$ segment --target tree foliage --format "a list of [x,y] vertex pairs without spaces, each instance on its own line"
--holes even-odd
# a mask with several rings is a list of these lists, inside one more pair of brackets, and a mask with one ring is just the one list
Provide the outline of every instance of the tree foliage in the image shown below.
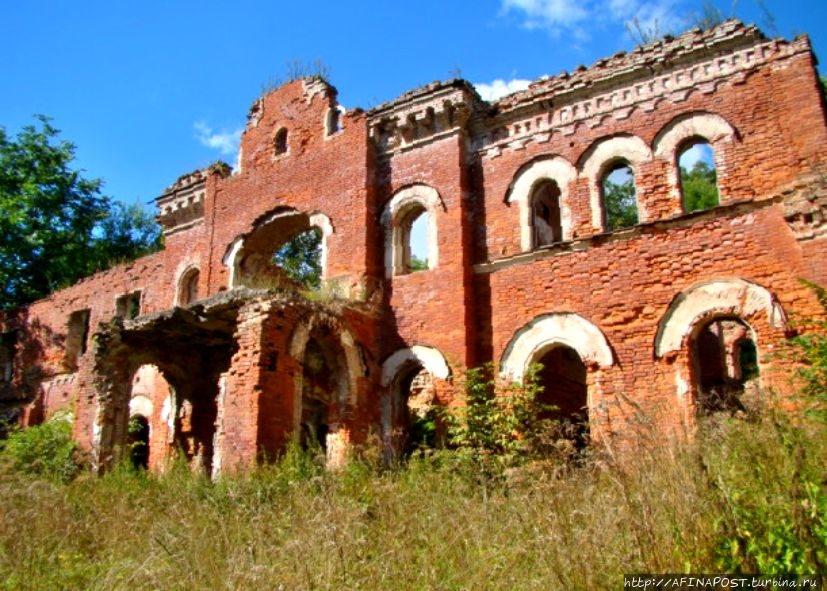
[[698,160],[689,171],[684,167],[680,167],[681,184],[684,208],[688,213],[709,208],[718,205],[719,201],[716,170],[703,160]]
[[273,258],[273,262],[284,270],[289,278],[311,289],[319,289],[321,280],[321,252],[322,232],[318,227],[314,227],[297,235],[282,245]]
[[413,253],[410,258],[409,266],[409,270],[412,272],[427,270],[429,269],[429,265],[427,259],[420,257]]
[[59,137],[59,132],[45,116],[37,116],[38,125],[25,126],[13,139],[0,126],[0,287],[0,309],[6,309],[32,302],[118,261],[142,255],[160,247],[160,232],[149,215],[138,206],[113,205],[112,201],[100,193],[102,182],[98,179],[87,179],[72,167],[75,146]]
[[607,179],[604,184],[604,193],[606,212],[606,221],[608,230],[611,231],[634,226],[638,224],[638,216],[636,194],[633,177],[617,182]]

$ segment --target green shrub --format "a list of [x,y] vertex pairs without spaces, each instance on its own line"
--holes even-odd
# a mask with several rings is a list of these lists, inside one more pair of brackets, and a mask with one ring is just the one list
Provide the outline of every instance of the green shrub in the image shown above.
[[82,466],[79,447],[72,439],[72,425],[68,417],[58,416],[43,424],[22,429],[12,430],[8,437],[0,446],[0,455],[13,470],[26,474],[45,478],[57,482],[67,483],[77,475]]
[[[801,324],[806,324],[807,331],[788,340],[788,345],[781,355],[793,358],[800,365],[795,375],[802,381],[801,394],[807,408],[807,413],[827,422],[827,320],[809,320]],[[814,291],[822,308],[827,316],[827,289],[805,281],[803,282]]]

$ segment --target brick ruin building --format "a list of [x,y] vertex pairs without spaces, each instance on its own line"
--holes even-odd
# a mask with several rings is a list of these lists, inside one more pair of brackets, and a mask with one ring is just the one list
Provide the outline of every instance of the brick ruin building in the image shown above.
[[[276,455],[296,434],[316,435],[334,462],[349,446],[378,434],[388,453],[399,452],[414,416],[432,404],[450,404],[451,378],[463,369],[490,361],[517,380],[531,363],[543,362],[544,399],[560,406],[563,417],[585,415],[592,438],[608,443],[631,436],[644,419],[670,432],[691,429],[698,414],[729,403],[711,398],[717,389],[789,392],[787,361],[770,355],[790,333],[790,315],[817,316],[819,304],[800,278],[827,285],[827,134],[824,105],[809,39],[767,39],[755,28],[730,20],[709,31],[691,30],[532,84],[528,89],[488,103],[463,79],[431,84],[367,111],[340,108],[334,88],[318,79],[295,80],[258,99],[250,111],[236,171],[221,163],[183,176],[156,200],[166,248],[156,253],[90,277],[2,319],[0,401],[26,425],[70,409],[75,437],[102,468],[123,453],[131,416],[142,424],[150,468],[160,469],[177,448],[215,477]],[[312,298],[301,295],[272,263],[273,253],[290,238],[314,227],[322,232],[322,288]],[[681,153],[695,145],[708,146],[717,172],[718,203],[694,211],[684,203],[678,164]],[[604,179],[620,166],[634,176],[634,222],[618,229],[605,205]],[[412,272],[411,230],[417,219],[427,228],[428,269]]]

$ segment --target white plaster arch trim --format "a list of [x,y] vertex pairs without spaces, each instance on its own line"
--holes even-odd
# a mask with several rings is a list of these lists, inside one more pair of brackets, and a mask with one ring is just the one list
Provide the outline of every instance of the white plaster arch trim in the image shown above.
[[759,285],[740,279],[724,279],[704,282],[693,286],[681,294],[672,302],[659,324],[655,342],[655,357],[660,358],[667,354],[679,351],[685,342],[690,337],[698,322],[719,316],[733,316],[745,320],[751,316],[762,311],[766,313],[769,324],[775,328],[782,329],[787,326],[786,317],[780,305],[767,289]]
[[388,278],[405,272],[404,254],[406,246],[403,242],[405,238],[399,225],[400,219],[411,207],[417,204],[425,209],[428,215],[428,257],[429,269],[435,268],[438,264],[438,230],[437,215],[440,210],[445,210],[444,204],[438,192],[434,188],[424,184],[414,184],[397,191],[384,208],[381,217],[381,221],[385,236],[385,273]]
[[514,380],[521,381],[530,364],[534,362],[536,355],[553,345],[563,345],[571,348],[577,352],[584,364],[589,365],[595,364],[604,368],[612,366],[614,362],[614,356],[606,338],[599,328],[583,317],[574,313],[555,313],[537,317],[516,332],[505,349],[500,366],[502,375]]
[[[731,142],[737,138],[736,131],[729,122],[719,115],[711,113],[691,113],[693,114],[679,116],[668,123],[657,135],[653,144],[656,157],[674,160],[677,156],[676,152],[681,143],[688,139],[695,137],[703,138],[712,145],[722,141]],[[718,153],[716,149],[716,166],[718,163]]]
[[413,364],[421,365],[426,370],[436,379],[447,379],[450,375],[450,370],[447,362],[441,352],[434,348],[420,345],[415,345],[409,348],[399,349],[386,359],[382,366],[381,382],[382,386],[388,386],[392,381],[405,366]]
[[[590,203],[592,218],[592,225],[594,229],[604,230],[604,223],[601,182],[601,177],[607,165],[613,161],[622,160],[628,162],[633,171],[636,185],[638,177],[638,165],[652,160],[652,152],[643,140],[636,136],[616,136],[600,140],[590,148],[590,152],[581,166],[582,174],[588,178],[590,195]],[[640,206],[639,191],[636,186],[636,195],[638,199],[638,209],[640,222],[648,221],[646,213]]]
[[506,201],[510,203],[517,203],[519,207],[519,219],[522,251],[530,251],[533,247],[533,232],[531,196],[534,189],[541,181],[552,180],[556,182],[561,193],[559,206],[560,210],[562,231],[564,240],[570,240],[572,232],[572,217],[569,205],[569,185],[576,177],[576,170],[570,162],[561,156],[554,156],[535,161],[522,169],[511,183]]
[[231,244],[221,262],[229,269],[229,285],[230,289],[237,287],[236,283],[238,275],[240,261],[241,257],[239,256],[244,246],[244,237],[242,236],[235,239]]
[[153,410],[153,405],[151,400],[146,396],[142,394],[138,394],[131,398],[129,404],[129,416],[132,417],[137,415],[141,415],[151,421]]

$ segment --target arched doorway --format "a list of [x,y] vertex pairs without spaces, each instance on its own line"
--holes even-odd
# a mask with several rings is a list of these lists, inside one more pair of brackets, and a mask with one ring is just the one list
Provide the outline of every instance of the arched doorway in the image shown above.
[[587,369],[577,351],[565,345],[552,345],[536,355],[535,362],[542,366],[537,375],[538,384],[542,389],[537,399],[541,404],[556,408],[545,414],[560,421],[561,433],[564,437],[572,439],[579,447],[587,444],[589,427]]
[[436,390],[431,373],[420,365],[411,365],[400,372],[392,387],[393,391],[392,446],[396,453],[406,456],[417,450],[435,447],[437,442],[437,425],[435,404]]
[[127,441],[129,453],[129,459],[130,463],[134,468],[147,470],[149,466],[150,440],[150,427],[149,420],[143,415],[137,414],[130,417],[128,428],[128,436]]
[[699,414],[704,415],[722,411],[729,412],[747,411],[752,392],[758,387],[758,353],[754,332],[746,322],[736,317],[718,317],[699,325],[691,341],[692,375],[696,393],[696,409]]

